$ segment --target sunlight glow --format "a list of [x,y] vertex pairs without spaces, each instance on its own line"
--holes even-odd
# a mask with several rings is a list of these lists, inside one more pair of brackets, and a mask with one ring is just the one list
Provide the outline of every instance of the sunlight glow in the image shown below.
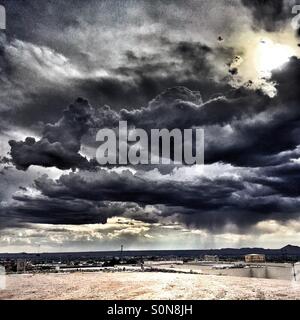
[[261,40],[261,41],[256,51],[255,60],[257,70],[261,76],[266,77],[271,77],[271,70],[277,69],[281,67],[288,62],[289,58],[296,54],[290,46],[274,43],[270,40]]

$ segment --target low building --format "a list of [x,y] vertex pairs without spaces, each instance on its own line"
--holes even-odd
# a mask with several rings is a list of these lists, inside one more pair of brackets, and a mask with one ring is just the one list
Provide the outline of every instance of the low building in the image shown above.
[[266,259],[264,254],[249,254],[245,256],[245,262],[248,263],[262,263],[266,262]]
[[0,266],[0,290],[4,290],[6,286],[6,280],[5,271],[5,267],[1,265]]
[[17,272],[20,273],[24,273],[26,270],[26,260],[20,259],[18,259],[17,262]]
[[204,255],[204,261],[209,262],[217,262],[219,261],[219,257],[216,255]]
[[294,280],[296,281],[300,281],[300,262],[296,262],[298,263],[293,264],[293,268]]

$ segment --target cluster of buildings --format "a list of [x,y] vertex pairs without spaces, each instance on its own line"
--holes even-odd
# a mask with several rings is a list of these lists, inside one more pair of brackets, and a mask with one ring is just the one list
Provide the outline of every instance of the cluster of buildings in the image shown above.
[[[266,261],[266,256],[263,254],[249,254],[245,255],[244,259],[246,263],[265,263]],[[216,255],[204,255],[203,260],[203,261],[208,262],[219,262],[219,257]]]
[[[101,271],[123,266],[124,267],[130,265],[133,269],[137,267],[142,270],[144,269],[144,265],[143,261],[131,259],[119,259],[113,258],[106,261],[87,260],[77,261],[72,260],[67,262],[57,261],[40,261],[40,262],[23,259],[19,259],[2,262],[0,264],[4,266],[7,272],[11,273],[40,272],[44,272],[89,271]],[[261,264],[266,262],[266,258],[264,254],[247,254],[244,258],[245,262],[233,263],[229,266],[231,267],[245,267],[245,264]],[[213,265],[222,268],[229,268],[228,263],[227,265],[220,261],[219,255],[204,255],[201,260],[197,260],[204,265]],[[185,265],[184,260],[180,259],[173,260],[165,259],[157,261],[152,261],[150,260],[146,262],[147,266],[151,266],[153,262],[155,265],[169,263],[178,265],[179,264]]]
[[249,254],[245,256],[245,262],[248,263],[264,263],[266,262],[266,258],[264,254]]

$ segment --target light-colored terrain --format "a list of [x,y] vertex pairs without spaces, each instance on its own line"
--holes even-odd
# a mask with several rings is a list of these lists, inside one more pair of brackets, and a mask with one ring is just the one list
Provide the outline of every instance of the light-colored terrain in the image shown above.
[[95,273],[47,274],[25,275],[11,275],[7,276],[7,286],[6,290],[0,290],[0,299],[108,299],[170,299],[175,300],[188,299],[300,299],[300,283],[291,281],[249,278],[245,278],[226,276],[207,275],[164,273],[144,273],[140,272],[124,273],[106,273],[98,272]]

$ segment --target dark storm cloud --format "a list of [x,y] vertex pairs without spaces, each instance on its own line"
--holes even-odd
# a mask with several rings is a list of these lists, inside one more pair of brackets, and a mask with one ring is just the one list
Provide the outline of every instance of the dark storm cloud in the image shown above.
[[231,123],[232,119],[238,119],[246,115],[261,111],[268,108],[270,102],[269,98],[259,91],[254,92],[246,89],[233,90],[229,92],[228,97],[222,96],[208,101],[203,104],[200,92],[193,92],[183,87],[175,87],[167,90],[149,103],[148,107],[137,110],[120,110],[121,118],[138,127],[145,128],[166,128],[170,129],[177,128],[182,128],[201,127],[215,124],[219,125]]
[[[270,166],[284,163],[291,159],[295,159],[299,157],[299,151],[295,150],[300,143],[299,138],[300,112],[298,107],[300,98],[298,87],[300,79],[300,59],[293,57],[287,65],[282,70],[274,71],[271,80],[276,83],[277,92],[277,96],[269,101],[269,103],[261,101],[266,108],[262,113],[254,113],[252,118],[241,121],[233,121],[230,123],[232,131],[227,137],[221,137],[221,143],[217,143],[211,139],[206,155],[207,161],[212,162],[219,160],[243,166]],[[253,100],[253,103],[258,106],[260,100]]]
[[[149,103],[148,107],[137,110],[123,110],[117,112],[108,107],[96,109],[88,105],[84,100],[78,105],[85,110],[82,115],[75,107],[75,114],[68,109],[62,119],[48,131],[46,129],[42,141],[48,139],[54,143],[58,141],[67,149],[78,153],[81,139],[84,133],[88,133],[88,128],[112,127],[121,119],[142,128],[161,127],[171,128],[180,127],[204,126],[207,130],[209,142],[207,152],[208,161],[213,162],[221,161],[242,166],[237,171],[239,178],[233,176],[209,178],[201,177],[184,183],[172,180],[150,180],[142,174],[108,172],[101,170],[91,173],[82,171],[62,176],[55,181],[45,177],[36,179],[35,186],[42,194],[44,203],[59,201],[62,207],[65,199],[71,199],[99,203],[133,202],[142,206],[149,205],[160,206],[161,218],[178,214],[180,220],[189,225],[194,225],[216,230],[228,223],[234,223],[240,228],[248,228],[259,221],[274,219],[285,221],[297,217],[298,213],[300,195],[297,187],[299,164],[290,160],[299,158],[299,133],[299,110],[298,106],[299,94],[296,89],[299,75],[299,60],[293,57],[287,67],[273,74],[273,80],[277,82],[278,95],[272,99],[260,92],[243,88],[231,90],[227,96],[214,99],[203,103],[200,93],[179,87],[167,90]],[[16,197],[17,206],[12,207],[14,213],[26,221],[29,210],[28,203],[34,203],[35,221],[44,221],[43,215],[54,210],[43,204],[44,210],[39,211],[40,199]],[[71,133],[76,123],[75,141],[63,135],[61,130],[66,128],[66,133]],[[60,221],[55,214],[52,222]],[[67,215],[66,221],[70,221],[71,213]],[[12,153],[14,161],[19,158]],[[21,214],[24,206],[26,215]],[[26,144],[20,143],[24,149]],[[40,220],[39,212],[43,213]],[[249,169],[244,166],[257,168]],[[57,131],[53,128],[62,129]]]
[[207,101],[211,96],[221,92],[226,92],[231,89],[226,81],[222,81],[227,75],[227,68],[224,63],[224,73],[219,75],[220,81],[215,81],[213,78],[216,73],[214,61],[219,60],[231,61],[236,54],[235,50],[231,47],[211,48],[199,42],[171,41],[163,37],[156,37],[155,41],[160,48],[164,50],[162,53],[152,54],[137,54],[133,51],[126,51],[123,56],[125,60],[121,67],[111,69],[112,76],[96,79],[76,80],[73,84],[73,89],[77,88],[80,95],[87,97],[96,105],[108,104],[114,109],[119,110],[125,107],[128,109],[138,109],[144,106],[163,91],[171,87],[179,86],[183,86],[195,91],[200,90]]
[[[29,137],[10,141],[12,159],[0,158],[1,184],[0,227],[21,226],[26,223],[71,224],[105,223],[108,217],[123,216],[153,223],[172,217],[191,226],[203,227],[212,230],[219,230],[228,223],[235,223],[239,229],[247,229],[257,222],[273,219],[283,221],[299,217],[300,193],[299,186],[299,136],[300,119],[299,102],[300,61],[295,57],[281,70],[274,72],[271,80],[276,83],[277,96],[271,99],[261,91],[246,87],[232,88],[229,84],[239,71],[234,68],[235,59],[244,53],[227,45],[227,37],[247,18],[238,6],[205,1],[151,1],[138,6],[139,1],[89,1],[89,5],[82,6],[82,1],[70,1],[58,2],[53,0],[45,2],[5,1],[9,18],[6,37],[0,37],[0,98],[0,126],[14,130],[14,126],[31,129],[40,139]],[[108,172],[95,167],[94,160],[90,161],[81,154],[84,147],[95,147],[95,130],[105,127],[115,128],[120,120],[127,120],[130,125],[148,130],[154,128],[182,128],[201,127],[205,129],[205,163],[222,166],[222,174],[212,176],[194,174],[193,179],[185,181],[173,179],[177,171],[171,166],[159,171],[143,172],[143,168],[135,168],[138,172]],[[244,6],[253,12],[253,28],[277,31],[287,20],[289,10],[284,1],[243,1]],[[31,184],[32,165],[77,171],[55,180],[45,176],[36,179],[32,187],[37,193],[31,194],[25,180]],[[17,169],[26,171],[26,178],[13,180],[16,169],[9,176],[4,168],[12,162]],[[69,102],[81,95],[90,101],[80,99],[66,109]],[[207,16],[212,20],[205,28],[200,23]],[[148,205],[154,206],[156,212],[149,214],[144,208]],[[9,179],[14,188],[10,189],[3,181]],[[225,173],[227,163],[232,166],[232,172]],[[157,175],[156,181],[148,177]],[[204,40],[214,38],[209,44]]]
[[[213,141],[212,137],[207,144],[206,161],[208,162],[223,161],[237,165],[254,167],[261,166],[268,166],[283,163],[294,157],[297,158],[299,152],[291,152],[299,145],[298,133],[299,129],[299,115],[276,110],[277,112],[267,112],[261,115],[261,119],[257,118],[252,121],[236,121],[231,124],[231,131],[228,135],[221,137],[219,141]],[[221,133],[222,131],[215,130],[216,133]]]
[[7,157],[0,157],[0,164],[10,164],[11,160]]
[[[133,80],[136,87],[137,97],[135,94],[135,99],[144,103],[137,104],[137,102],[129,104],[124,103],[126,107],[134,106],[137,107],[145,106],[147,102],[168,88],[178,86],[183,86],[195,91],[202,91],[204,100],[208,99],[213,95],[230,90],[230,87],[225,80],[227,76],[227,67],[224,62],[223,73],[218,75],[219,79],[216,81],[215,77],[218,72],[216,69],[216,61],[223,61],[230,62],[238,52],[234,48],[225,46],[214,48],[209,47],[200,42],[172,41],[164,37],[155,38],[156,44],[165,50],[161,54],[145,55],[137,55],[132,51],[128,51],[124,54],[129,62],[125,65],[114,70],[116,76],[121,75],[127,77],[127,81],[132,84]],[[123,86],[126,88],[126,81]],[[168,59],[164,59],[167,55]]]
[[[45,125],[43,139],[37,143],[31,139],[24,142],[11,142],[12,150],[11,154],[15,163],[20,168],[25,169],[31,165],[55,166],[61,169],[78,168],[88,168],[90,164],[78,154],[83,136],[90,136],[84,140],[94,145],[96,129],[107,127],[116,127],[119,120],[125,120],[132,126],[149,130],[154,128],[183,129],[198,127],[204,128],[206,133],[206,163],[222,162],[251,167],[277,165],[289,159],[281,153],[295,150],[299,143],[299,126],[300,114],[298,106],[299,97],[296,84],[299,83],[300,63],[297,58],[293,58],[283,70],[275,72],[272,79],[278,88],[278,95],[272,99],[259,90],[254,90],[246,88],[233,89],[226,94],[203,103],[200,92],[181,87],[171,88],[159,95],[149,103],[147,107],[133,110],[123,109],[119,112],[113,110],[108,106],[100,108],[90,107],[86,101],[89,112],[84,115],[84,131],[74,132],[75,124],[80,128],[81,122],[77,122],[65,125],[66,121],[60,120],[58,125]],[[75,143],[75,148],[68,145],[72,142],[70,135],[74,135]],[[64,136],[69,137],[61,141]],[[53,137],[49,136],[48,129]],[[44,158],[48,153],[49,157]]]
[[[132,174],[128,171],[121,174],[100,171],[95,175],[90,175],[86,173],[65,175],[56,181],[43,177],[36,180],[36,187],[46,197],[50,199],[80,199],[88,201],[107,201],[111,202],[120,201],[134,202],[143,205],[161,205],[162,216],[171,216],[178,213],[184,222],[202,227],[219,229],[227,223],[234,223],[242,228],[246,228],[257,222],[268,219],[288,220],[297,216],[299,204],[299,188],[294,187],[282,187],[293,181],[289,179],[292,173],[288,168],[274,167],[268,171],[258,170],[243,174],[241,178],[237,180],[230,177],[217,178],[213,180],[206,178],[198,178],[192,182],[170,181],[150,180],[142,176]],[[281,183],[277,182],[267,176],[271,171],[276,177],[276,171],[281,171]],[[299,170],[299,164],[294,164],[293,170]],[[289,188],[294,192],[288,193]]]
[[[143,221],[150,223],[157,223],[160,219],[155,213],[147,212],[140,206],[134,203],[126,202],[106,202],[89,200],[70,197],[64,198],[52,198],[41,195],[33,197],[22,193],[29,190],[20,187],[21,193],[16,193],[12,198],[13,201],[8,206],[0,202],[0,230],[9,227],[26,227],[27,223],[51,224],[58,225],[56,224],[74,225],[106,223],[108,218],[118,216],[143,217]],[[39,181],[45,181],[45,177],[41,177]]]
[[[220,81],[213,80],[216,70],[213,62],[217,59],[231,61],[235,53],[232,48],[225,48],[212,49],[198,42],[193,43],[183,42],[172,42],[162,38],[157,38],[158,43],[166,52],[152,56],[148,55],[141,55],[137,56],[132,52],[124,52],[124,66],[108,70],[111,75],[103,77],[90,77],[88,70],[83,69],[87,74],[83,79],[75,76],[71,78],[61,79],[61,74],[56,75],[57,79],[44,78],[52,71],[47,64],[55,63],[50,59],[65,59],[60,56],[55,57],[54,53],[47,48],[32,47],[29,43],[9,42],[3,39],[3,63],[6,67],[2,81],[3,86],[7,87],[6,94],[2,93],[2,116],[19,126],[30,127],[34,130],[38,130],[37,125],[38,121],[49,122],[57,121],[59,112],[76,96],[84,96],[95,106],[106,104],[117,110],[124,108],[132,109],[146,106],[148,102],[167,88],[175,86],[184,86],[194,90],[202,90],[205,99],[220,92],[227,92],[230,88],[226,81],[220,80],[227,76],[227,67],[224,63],[224,74],[219,75]],[[29,59],[26,68],[15,56],[18,51]],[[44,76],[37,74],[36,65],[41,65]],[[49,59],[44,65],[42,59]],[[166,62],[164,56],[170,57]],[[75,66],[70,65],[71,72]],[[37,59],[37,53],[42,54]],[[57,85],[57,81],[62,83]]]
[[201,182],[201,186],[195,182],[191,185],[184,185],[180,182],[170,181],[171,182],[157,181],[153,181],[134,175],[128,171],[122,174],[112,173],[108,173],[105,171],[99,171],[95,177],[89,176],[85,177],[78,174],[63,175],[57,182],[47,179],[44,177],[35,181],[37,188],[46,196],[52,198],[62,198],[70,196],[76,198],[90,199],[96,201],[127,201],[148,204],[165,204],[171,206],[180,206],[194,209],[199,208],[203,210],[212,209],[216,209],[221,206],[226,206],[226,202],[222,204],[215,200],[223,194],[222,201],[227,198],[234,191],[242,189],[242,183],[228,180],[222,180],[214,181],[215,187],[212,186],[210,181],[205,179]]
[[[91,108],[86,100],[78,100],[76,105],[70,107],[64,114],[63,118],[54,125],[49,124],[45,126],[42,139],[37,142],[32,138],[28,137],[24,142],[10,141],[12,159],[18,169],[26,170],[30,165],[38,165],[46,167],[55,167],[62,169],[88,168],[93,165],[78,153],[81,146],[81,141],[84,135],[94,133],[89,140],[93,145],[97,128],[116,127],[119,120],[125,120],[132,126],[149,130],[156,128],[161,129],[165,128],[170,129],[178,128],[183,129],[213,125],[225,125],[231,123],[233,119],[236,120],[264,109],[268,108],[270,100],[259,91],[255,92],[244,89],[240,89],[231,93],[228,97],[215,98],[203,104],[200,92],[195,92],[183,87],[177,87],[165,91],[149,103],[148,107],[129,111],[124,109],[117,113],[107,106],[102,108]],[[236,158],[236,150],[222,150],[222,154],[218,154],[218,150],[208,148],[208,161],[224,161],[230,152]],[[249,132],[251,128],[246,129],[237,127],[239,139],[244,138],[244,131]],[[246,146],[249,147],[249,143],[246,139]]]
[[[291,163],[282,164],[278,166],[270,167],[263,169],[259,169],[262,175],[257,177],[252,181],[254,181],[264,186],[268,187],[272,190],[274,194],[279,194],[283,197],[287,197],[291,198],[295,197],[300,197],[300,186],[298,182],[300,177],[300,173],[299,169],[300,169],[299,163],[295,163],[291,162]],[[298,153],[298,159],[299,157],[299,151]]]
[[[8,207],[4,207],[0,205],[0,229],[7,225],[14,226],[14,224],[31,223],[56,224],[70,224],[75,225],[101,223],[106,223],[108,217],[117,216],[124,213],[124,207],[117,208],[113,206],[109,206],[100,202],[95,202],[76,199],[51,199],[40,197],[34,198],[22,195],[24,196],[13,196],[14,200],[18,202],[16,204],[12,204]],[[6,223],[5,221],[9,216],[9,219]]]
[[242,3],[251,10],[254,20],[253,27],[255,30],[264,29],[269,32],[275,31],[281,28],[286,23],[287,19],[292,19],[292,7],[296,4],[292,1],[284,0],[242,0]]
[[26,170],[32,165],[36,165],[46,167],[56,167],[63,170],[68,169],[83,168],[89,166],[88,160],[80,155],[81,139],[84,134],[87,133],[92,124],[91,108],[87,101],[79,98],[75,104],[70,105],[68,109],[65,111],[63,116],[58,122],[53,125],[49,124],[46,125],[43,131],[43,136],[41,140],[37,141],[33,138],[27,137],[24,142],[19,142],[12,140],[9,143],[11,147],[11,152],[12,160],[18,170]]
[[[214,66],[216,59],[230,61],[234,54],[234,49],[224,47],[212,48],[200,42],[179,41],[171,40],[163,29],[171,24],[174,7],[184,10],[176,18],[177,22],[185,20],[185,11],[194,8],[199,11],[199,3],[183,4],[179,1],[167,3],[160,1],[151,2],[127,1],[115,1],[113,6],[110,1],[90,1],[84,7],[80,1],[69,1],[63,2],[49,1],[41,3],[34,1],[25,2],[8,1],[4,3],[7,9],[9,22],[18,21],[18,23],[9,23],[7,30],[7,39],[4,43],[1,58],[5,67],[3,84],[6,93],[1,101],[6,110],[0,115],[20,127],[30,128],[40,134],[38,122],[56,122],[59,118],[58,114],[77,96],[84,96],[94,106],[107,104],[118,110],[125,107],[129,109],[146,106],[148,102],[167,88],[177,86],[185,86],[194,91],[200,90],[206,100],[216,93],[227,91],[229,87],[226,81],[213,81],[216,75]],[[60,79],[61,75],[52,81],[47,74],[48,57],[58,55],[62,55],[70,63],[70,67],[77,67],[85,74],[84,78],[74,76],[66,79]],[[122,29],[126,35],[126,44],[124,49],[122,42],[116,51],[111,34]],[[156,23],[161,25],[161,31],[152,31],[140,34],[137,30],[147,24]],[[92,76],[91,73],[98,68],[108,71],[108,76]],[[156,10],[167,10],[167,17],[152,15]],[[132,10],[138,10],[144,19],[132,17]],[[139,46],[154,49],[156,53],[144,53]],[[39,65],[45,77],[33,69]],[[219,75],[220,79],[228,74],[226,65],[223,74]],[[125,31],[133,25],[137,26],[135,31]],[[102,33],[95,27],[100,22]],[[91,40],[94,46],[87,45]],[[203,4],[205,11],[210,10]]]

